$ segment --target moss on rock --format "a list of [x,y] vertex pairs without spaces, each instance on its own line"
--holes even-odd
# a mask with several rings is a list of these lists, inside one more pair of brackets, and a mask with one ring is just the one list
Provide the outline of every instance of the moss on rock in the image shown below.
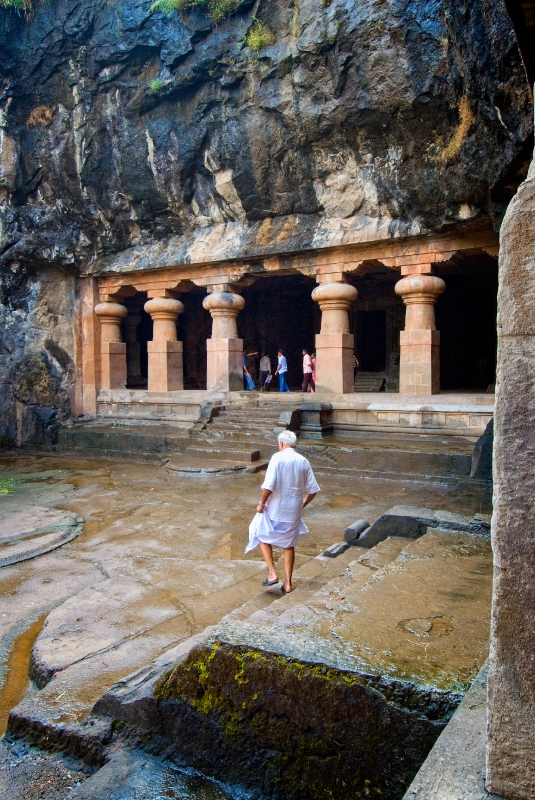
[[166,735],[174,741],[179,752],[199,768],[221,779],[234,781],[258,791],[262,797],[299,799],[334,797],[338,800],[361,798],[401,798],[410,781],[459,701],[459,697],[354,672],[347,672],[321,664],[305,663],[276,654],[219,641],[193,649],[187,659],[159,678],[154,690]]

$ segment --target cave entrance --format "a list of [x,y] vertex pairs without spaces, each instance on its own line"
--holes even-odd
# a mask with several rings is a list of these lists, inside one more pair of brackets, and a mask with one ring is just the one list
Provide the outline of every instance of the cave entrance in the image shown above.
[[498,279],[498,267],[496,258],[483,254],[479,256],[465,257],[457,264],[438,267],[435,273],[446,281],[446,290],[436,304],[436,326],[441,335],[441,367],[440,371],[441,391],[472,392],[493,391],[495,382],[497,337],[496,323]]
[[371,372],[383,372],[386,368],[386,309],[366,311],[357,311],[356,320],[357,357],[362,371]]
[[144,305],[147,301],[147,292],[138,292],[122,301],[128,310],[128,315],[122,322],[122,336],[126,346],[127,376],[126,389],[147,389],[148,368],[147,342],[153,339],[153,323],[151,317],[144,309]]
[[[277,364],[277,351],[280,346],[285,353],[288,364],[288,372],[287,381],[290,388],[295,391],[300,390],[303,377],[302,366],[302,349],[306,348],[313,353],[315,344],[315,334],[319,333],[321,322],[321,313],[318,305],[311,299],[311,294],[316,285],[314,280],[301,275],[272,276],[259,278],[252,285],[243,289],[242,294],[246,304],[237,319],[239,337],[243,339],[245,352],[259,353],[246,359],[248,368],[258,389],[259,373],[259,359],[264,353],[270,356],[273,373]],[[278,390],[278,382],[276,378],[272,384],[272,391]]]

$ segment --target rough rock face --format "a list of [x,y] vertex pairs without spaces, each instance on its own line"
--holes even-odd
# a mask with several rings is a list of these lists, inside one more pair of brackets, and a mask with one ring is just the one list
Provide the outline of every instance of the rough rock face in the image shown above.
[[159,676],[155,669],[142,670],[109,691],[97,702],[90,719],[108,718],[126,740],[145,742],[149,749],[173,755],[205,773],[237,788],[235,793],[253,798],[318,800],[328,796],[343,800],[351,798],[400,798],[460,700],[459,693],[422,689],[411,683],[335,669],[322,664],[303,662],[251,647],[240,647],[218,639],[193,648],[182,662]]
[[[40,293],[41,269],[52,267],[72,272],[98,269],[106,257],[132,247],[143,248],[172,236],[188,242],[212,227],[233,224],[233,236],[246,239],[251,229],[266,252],[293,231],[295,247],[317,247],[330,230],[346,227],[384,236],[417,234],[487,213],[498,223],[525,161],[532,129],[529,94],[511,25],[501,1],[405,0],[243,1],[234,17],[216,26],[201,11],[168,15],[150,11],[151,0],[54,0],[37,2],[28,19],[11,10],[0,9],[0,275],[6,327],[15,332],[19,353],[2,351],[2,383],[6,383],[27,349],[42,347],[27,327]],[[255,16],[275,34],[275,43],[255,55],[244,39]],[[64,387],[73,383],[68,368],[52,353],[51,374],[56,370]],[[75,352],[47,325],[42,336],[64,349],[72,361]],[[58,294],[70,292],[68,279]],[[12,421],[4,431],[12,438]]]

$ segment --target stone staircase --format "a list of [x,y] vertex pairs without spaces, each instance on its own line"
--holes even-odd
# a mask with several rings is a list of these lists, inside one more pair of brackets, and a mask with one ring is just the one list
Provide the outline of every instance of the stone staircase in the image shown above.
[[256,472],[265,467],[269,459],[277,449],[277,434],[291,424],[292,416],[296,409],[285,410],[286,406],[281,406],[280,402],[248,398],[241,402],[216,408],[211,421],[201,430],[191,431],[188,446],[171,454],[165,467],[167,471],[183,474],[194,472],[216,473],[234,471]]
[[[490,538],[461,531],[430,529],[417,539],[390,537],[369,549],[352,546],[333,559],[322,555],[305,561],[294,574],[294,592],[281,595],[280,585],[269,588],[225,616],[220,623],[164,652],[147,667],[115,685],[97,702],[88,721],[95,726],[103,721],[137,734],[139,741],[163,735],[161,747],[171,746],[194,767],[224,781],[228,778],[227,765],[232,764],[234,782],[250,785],[248,770],[238,776],[236,746],[264,759],[257,774],[272,768],[273,753],[286,753],[289,733],[302,744],[301,758],[308,770],[297,770],[297,780],[318,768],[318,740],[326,762],[338,764],[335,777],[330,769],[327,781],[333,797],[363,796],[377,785],[377,794],[399,800],[484,661],[488,652],[492,558]],[[211,762],[202,759],[200,744],[208,735],[219,743]],[[352,728],[343,743],[343,759],[336,759],[340,751],[340,719],[347,713]],[[268,749],[258,748],[257,718],[270,733]],[[162,686],[167,687],[163,705],[157,706]]]
[[378,392],[380,389],[383,382],[388,376],[388,372],[358,372],[355,379],[354,388],[355,393]]

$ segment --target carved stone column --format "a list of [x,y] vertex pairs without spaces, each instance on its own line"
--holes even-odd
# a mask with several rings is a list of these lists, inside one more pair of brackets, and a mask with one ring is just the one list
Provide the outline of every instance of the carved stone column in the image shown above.
[[148,355],[148,390],[159,392],[179,391],[183,389],[183,344],[177,340],[176,321],[179,314],[183,312],[184,308],[183,304],[178,300],[166,297],[154,297],[145,303],[144,309],[153,319],[153,340],[147,343]]
[[125,321],[125,335],[126,349],[127,371],[127,382],[130,388],[134,387],[138,387],[144,384],[144,380],[141,375],[140,352],[140,345],[137,339],[137,327],[141,320],[140,313],[131,311]]
[[438,298],[445,290],[446,286],[443,280],[430,274],[413,274],[405,277],[396,284],[395,289],[396,293],[403,298],[406,308],[405,329],[400,332],[400,375],[399,394],[428,396],[440,392],[440,332],[436,330],[434,306]]
[[212,337],[207,340],[207,390],[238,391],[243,390],[243,371],[242,364],[243,340],[238,338],[237,327],[237,314],[244,308],[245,304],[243,297],[228,290],[212,292],[204,298],[203,307],[210,312],[213,321],[212,328]]
[[119,303],[111,302],[103,302],[95,305],[95,313],[99,317],[101,325],[101,385],[104,390],[125,388],[127,375],[126,362],[126,344],[122,342],[121,327],[121,322],[128,314],[127,308]]
[[354,337],[349,331],[349,321],[348,310],[359,294],[351,284],[339,282],[321,284],[312,291],[312,299],[318,302],[322,312],[321,331],[316,337],[316,391],[326,391],[340,393],[352,393],[354,389],[353,357],[354,353]]

